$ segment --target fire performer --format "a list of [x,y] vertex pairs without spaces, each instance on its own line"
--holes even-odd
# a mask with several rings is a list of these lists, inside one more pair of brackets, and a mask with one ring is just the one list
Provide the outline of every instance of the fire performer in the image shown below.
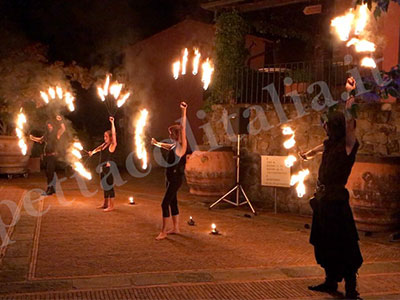
[[89,156],[91,156],[96,153],[100,152],[101,179],[100,183],[104,191],[104,200],[103,205],[96,208],[102,209],[105,212],[113,211],[114,207],[114,200],[115,196],[114,185],[114,179],[111,170],[111,165],[113,153],[115,152],[117,144],[117,139],[115,126],[114,121],[114,117],[109,116],[109,120],[111,124],[111,130],[104,131],[104,143],[99,146],[93,150],[88,152]]
[[58,130],[55,130],[53,125],[54,125],[51,121],[47,121],[46,126],[46,132],[42,137],[37,137],[30,135],[31,140],[38,143],[45,143],[44,150],[44,160],[46,168],[47,186],[47,191],[42,195],[51,195],[55,193],[56,179],[55,174],[57,159],[57,145],[61,137],[65,131],[65,125],[60,115],[56,115],[56,121],[59,123]]
[[[160,233],[156,238],[157,240],[161,240],[167,237],[167,234],[180,234],[179,225],[179,213],[177,199],[177,192],[181,185],[183,177],[186,160],[187,145],[186,134],[186,113],[187,105],[184,101],[180,103],[181,111],[181,125],[173,125],[168,128],[170,139],[174,142],[170,144],[158,142],[153,138],[151,144],[168,151],[167,161],[168,165],[166,169],[166,191],[161,205],[162,209],[162,229]],[[172,215],[173,229],[169,231],[166,230],[170,219],[170,214]]]
[[[358,242],[359,238],[349,203],[349,193],[345,187],[353,165],[359,145],[355,135],[356,122],[355,117],[351,112],[351,108],[354,102],[354,97],[350,96],[346,103],[346,115],[340,112],[331,112],[323,122],[323,126],[328,136],[323,144],[305,153],[300,153],[301,157],[306,160],[322,152],[322,160],[319,170],[318,182],[315,195],[310,201],[313,212],[313,216],[310,242],[313,246],[317,263],[325,269],[326,277],[324,283],[309,287],[310,290],[330,293],[337,291],[338,283],[345,279],[346,299],[357,299],[359,295],[356,289],[356,275],[363,261]],[[345,86],[349,92],[355,89],[355,82],[354,78],[349,78]]]

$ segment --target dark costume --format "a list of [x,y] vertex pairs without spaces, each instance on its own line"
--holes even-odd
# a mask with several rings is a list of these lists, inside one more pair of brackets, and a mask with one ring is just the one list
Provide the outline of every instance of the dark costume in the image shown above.
[[[112,158],[113,154],[109,150],[109,146],[105,147],[107,148],[101,150],[100,155],[101,173],[101,187],[103,188],[104,192],[104,199],[110,198],[114,198],[115,197],[114,186],[114,179],[109,166],[106,166],[106,164],[112,162]],[[103,178],[106,177],[105,179]]]
[[44,160],[46,168],[47,185],[48,185],[47,189],[47,193],[54,193],[56,184],[55,175],[57,159],[57,145],[58,141],[57,136],[57,131],[53,129],[50,133],[48,130],[44,136],[44,144],[45,142],[44,151]]
[[169,166],[167,167],[166,172],[166,192],[163,199],[161,206],[162,206],[162,213],[164,218],[170,217],[170,207],[172,216],[178,215],[179,213],[177,201],[177,192],[180,187],[182,183],[186,161],[186,154],[180,157],[175,154],[176,147],[174,147],[168,151],[167,162]]
[[319,170],[319,174],[317,190],[315,196],[310,202],[313,209],[313,216],[310,242],[314,247],[316,261],[325,269],[326,275],[326,282],[336,285],[345,278],[346,284],[346,292],[355,290],[357,272],[363,261],[358,242],[359,239],[351,209],[349,203],[349,193],[345,187],[352,168],[359,145],[357,140],[350,154],[346,154],[346,127],[344,115],[340,113],[334,113],[328,120],[328,134],[329,138],[324,142],[324,149],[321,164]]

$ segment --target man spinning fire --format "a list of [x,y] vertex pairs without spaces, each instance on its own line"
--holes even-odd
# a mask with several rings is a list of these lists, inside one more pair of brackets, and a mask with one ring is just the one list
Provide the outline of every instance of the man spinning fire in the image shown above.
[[38,143],[45,143],[44,150],[44,160],[46,168],[47,186],[47,191],[42,195],[51,195],[55,193],[56,179],[55,173],[56,169],[57,157],[57,145],[61,137],[65,131],[65,125],[60,115],[56,115],[56,120],[58,123],[58,130],[54,129],[54,125],[51,121],[47,121],[46,126],[46,132],[42,137],[37,137],[30,135],[31,140]]
[[[346,299],[357,299],[359,295],[356,289],[356,275],[363,261],[358,242],[359,239],[349,201],[349,193],[345,186],[354,163],[359,145],[355,133],[356,124],[355,117],[350,111],[354,102],[354,96],[350,96],[346,103],[346,116],[341,112],[335,112],[329,113],[322,118],[322,124],[328,136],[324,143],[307,152],[299,154],[305,160],[312,158],[318,153],[322,153],[322,160],[319,170],[316,192],[310,203],[313,210],[313,216],[310,242],[314,247],[316,261],[325,269],[326,277],[324,283],[314,286],[309,286],[309,290],[331,293],[336,292],[339,282],[345,280]],[[354,78],[348,78],[345,88],[350,92],[355,89],[356,84]]]

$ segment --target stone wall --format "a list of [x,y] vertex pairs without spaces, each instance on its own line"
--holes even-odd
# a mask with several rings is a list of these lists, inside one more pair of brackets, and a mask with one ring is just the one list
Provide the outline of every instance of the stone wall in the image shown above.
[[[242,156],[241,165],[241,180],[249,197],[258,207],[273,208],[274,204],[275,188],[261,186],[261,160],[260,155],[276,155],[283,156],[310,149],[322,143],[327,136],[320,124],[320,113],[313,111],[299,119],[293,105],[287,104],[284,109],[289,119],[287,123],[281,125],[273,106],[259,106],[260,110],[251,109],[250,122],[254,132],[243,137],[241,145]],[[357,123],[357,137],[361,145],[358,154],[385,157],[400,157],[400,104],[375,104],[362,107]],[[312,213],[307,200],[312,196],[317,179],[318,166],[321,160],[320,156],[305,162],[297,161],[292,170],[292,174],[304,168],[309,168],[310,174],[306,181],[307,194],[302,198],[298,198],[294,187],[290,188],[276,188],[278,212],[289,212],[308,215]],[[214,105],[212,111],[207,116],[207,120],[211,126],[213,135],[219,145],[236,147],[236,140],[234,135],[227,134],[226,126],[227,122],[227,110],[233,105]],[[295,132],[296,146],[287,151],[283,146],[283,142],[288,138],[281,133],[284,125],[290,126]],[[205,133],[203,142],[208,145],[212,144]],[[246,108],[251,105],[241,105]],[[266,126],[265,120],[271,126]],[[263,114],[266,119],[262,119]],[[264,124],[264,128],[260,125]]]

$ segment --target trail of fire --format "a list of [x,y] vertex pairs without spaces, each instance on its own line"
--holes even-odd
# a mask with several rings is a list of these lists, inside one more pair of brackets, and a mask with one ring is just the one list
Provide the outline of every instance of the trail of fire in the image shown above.
[[144,142],[144,130],[147,122],[148,116],[148,112],[145,108],[140,111],[140,115],[136,122],[135,127],[135,140],[136,154],[138,158],[142,161],[142,169],[146,169],[148,165],[147,163],[148,161],[147,153]]
[[284,162],[286,167],[288,168],[292,167],[297,160],[295,156],[293,155],[289,155],[285,160]]
[[25,141],[24,132],[23,130],[24,126],[24,125],[27,121],[26,117],[24,113],[22,113],[22,107],[17,117],[16,126],[16,134],[19,140],[18,144],[21,150],[22,155],[26,155],[27,151],[27,145]]
[[70,145],[68,152],[70,153],[69,158],[71,161],[73,169],[86,179],[91,180],[92,176],[90,172],[85,168],[81,161],[82,158],[81,151],[83,151],[83,147],[81,143],[79,142],[75,142]]

